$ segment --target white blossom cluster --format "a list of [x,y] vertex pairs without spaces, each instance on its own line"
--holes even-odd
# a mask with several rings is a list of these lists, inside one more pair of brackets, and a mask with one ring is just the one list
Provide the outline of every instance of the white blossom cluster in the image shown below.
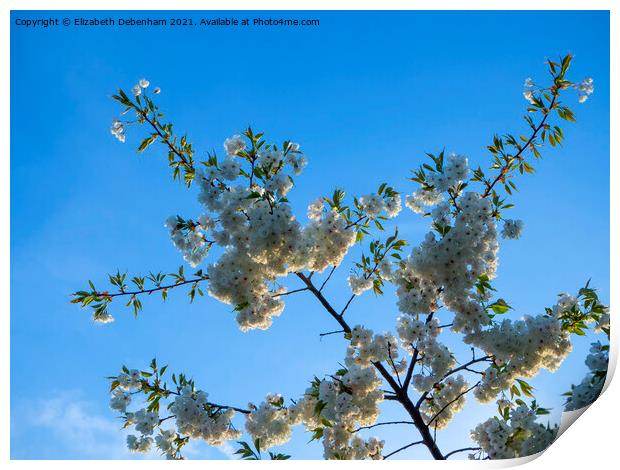
[[577,85],[577,89],[579,97],[578,99],[580,103],[584,103],[593,92],[594,90],[593,79],[589,77],[582,81]]
[[464,339],[465,343],[475,345],[490,355],[494,356],[494,364],[486,370],[480,386],[476,388],[475,393],[477,399],[482,402],[492,401],[502,390],[509,388],[517,377],[534,377],[542,367],[550,371],[555,371],[572,349],[568,334],[562,330],[560,321],[555,316],[539,315],[534,317],[526,316],[521,320],[514,321],[506,319],[482,331],[466,335]]
[[610,308],[606,307],[604,312],[595,326],[594,331],[596,333],[604,332],[603,331],[604,328],[609,329],[610,327],[610,318],[609,309]]
[[116,377],[118,384],[118,386],[112,390],[110,405],[111,408],[122,413],[125,413],[127,408],[131,402],[131,392],[138,390],[142,387],[141,380],[142,376],[140,370],[132,369],[122,373]]
[[401,315],[397,320],[396,330],[399,336],[401,346],[411,354],[414,348],[418,350],[418,361],[421,366],[420,371],[412,376],[412,385],[420,392],[427,392],[443,379],[456,362],[450,350],[443,344],[439,342],[437,338],[441,330],[438,320],[434,319],[425,322],[415,319],[409,315]]
[[[304,416],[303,421],[309,431],[321,425],[324,418],[331,424],[323,428],[324,459],[382,459],[381,452],[384,442],[372,437],[366,440],[355,433],[357,427],[375,424],[379,416],[379,405],[383,400],[383,393],[380,388],[382,382],[371,362],[387,360],[390,355],[395,360],[397,356],[397,340],[389,335],[373,335],[373,331],[357,327],[352,330],[352,337],[345,361],[346,369],[341,371],[338,376],[320,381],[315,388],[308,389],[303,399],[297,402],[296,406],[302,410],[299,414]],[[320,416],[315,412],[320,409]],[[314,409],[314,413],[307,412]]]
[[247,432],[251,435],[254,440],[258,439],[261,447],[266,449],[286,442],[290,439],[292,431],[291,424],[297,424],[301,418],[302,414],[295,414],[293,419],[287,408],[282,405],[283,400],[280,395],[268,395],[265,400],[257,408],[254,404],[250,404],[251,413],[247,416],[245,426]]
[[114,135],[120,142],[124,143],[126,139],[125,128],[124,124],[120,121],[119,121],[115,119],[112,121],[112,125],[110,129],[112,135]]
[[127,436],[127,446],[130,451],[144,453],[149,451],[153,443],[153,438],[151,437],[155,429],[160,423],[159,415],[154,412],[150,412],[145,409],[141,409],[135,412],[127,412],[125,416],[126,418],[126,424],[129,426],[134,425],[135,429],[140,435],[138,436],[131,434]]
[[[222,186],[221,181],[234,181],[239,175],[241,159],[237,155],[246,148],[241,136],[234,136],[224,142],[228,157],[224,162],[208,168],[199,179],[200,189],[199,200],[211,214],[209,220],[218,222],[209,225],[211,239],[225,249],[220,258],[206,268],[210,279],[209,293],[218,300],[236,306],[238,326],[244,331],[256,328],[265,329],[271,325],[272,319],[284,310],[284,302],[271,289],[273,281],[290,273],[305,270],[322,271],[329,266],[338,266],[355,240],[355,231],[349,228],[343,216],[335,209],[325,210],[323,199],[312,203],[308,209],[309,223],[303,227],[294,217],[288,202],[271,202],[262,197],[269,193],[282,199],[292,187],[293,180],[283,169],[288,168],[296,175],[305,167],[305,160],[297,144],[291,144],[288,153],[270,148],[258,156],[256,166],[267,169],[270,176],[262,187],[256,184],[251,187],[239,185]],[[192,233],[175,234],[172,238],[179,249],[196,262],[201,262],[204,238]],[[396,214],[400,203],[398,196],[388,197],[369,195],[361,199],[373,214],[377,211]]]
[[534,103],[533,97],[534,98],[533,92],[534,84],[533,80],[531,78],[527,78],[524,83],[524,87],[523,94],[524,98],[531,103]]
[[128,449],[132,452],[145,453],[149,451],[153,443],[153,439],[149,436],[137,436],[131,434],[127,436],[126,441]]
[[177,432],[173,429],[169,429],[165,430],[160,429],[160,433],[154,439],[156,447],[165,455],[167,459],[176,459],[177,449],[174,443],[178,436]]
[[170,216],[165,223],[165,227],[169,230],[170,236],[174,246],[184,255],[184,259],[194,268],[201,263],[208,253],[209,245],[206,236],[206,231],[213,228],[214,224],[206,214],[200,218],[198,223],[186,228],[182,228],[177,216]]
[[510,410],[510,422],[494,417],[478,425],[471,433],[471,437],[491,459],[504,459],[521,457],[535,454],[544,450],[551,445],[557,434],[557,427],[548,427],[536,422],[536,413],[524,404]]
[[558,316],[563,313],[579,307],[579,300],[574,296],[570,294],[566,293],[561,293],[558,298],[557,302],[552,308],[552,312],[554,316]]
[[401,265],[396,273],[394,281],[397,287],[397,304],[400,311],[411,315],[424,314],[428,314],[436,309],[437,303],[439,296],[439,288],[432,280],[424,278],[417,273],[411,265],[413,264],[408,262]]
[[398,343],[395,337],[388,333],[374,335],[372,330],[357,325],[352,329],[350,345],[347,350],[347,355],[344,362],[348,365],[354,365],[366,368],[372,365],[373,362],[394,361],[398,358]]
[[383,197],[377,194],[373,193],[372,194],[366,195],[359,198],[360,205],[364,212],[369,218],[373,219],[385,212],[388,218],[394,218],[401,212],[401,198],[399,194],[395,194],[389,197]]
[[349,355],[347,359],[348,371],[338,380],[322,380],[319,386],[319,394],[318,398],[324,406],[321,411],[321,416],[329,420],[332,425],[325,428],[323,437],[324,455],[325,459],[352,459],[381,458],[380,453],[384,443],[373,438],[367,441],[352,433],[358,425],[366,426],[374,424],[377,420],[379,415],[378,405],[383,401],[383,393],[379,388],[382,382],[377,376],[374,368],[370,366],[366,367],[353,364],[353,359]]
[[420,190],[409,195],[405,199],[405,205],[415,213],[422,214],[426,211],[425,207],[437,204],[443,200],[442,194],[434,189],[420,189]]
[[110,403],[110,408],[117,411],[121,413],[125,413],[127,409],[131,402],[131,395],[130,393],[119,388],[112,391]]
[[141,386],[141,380],[142,376],[140,371],[136,369],[132,369],[127,372],[122,372],[117,378],[119,385],[120,389],[129,391],[139,389]]
[[364,440],[361,436],[353,435],[342,423],[325,429],[323,441],[324,443],[324,459],[352,460],[364,460],[366,459],[379,460],[383,459],[381,452],[384,445],[384,441],[374,437]]
[[227,440],[240,438],[241,433],[233,427],[231,421],[235,414],[234,410],[229,408],[222,410],[215,409],[208,404],[208,394],[201,390],[195,391],[189,386],[185,386],[171,404],[169,410],[175,417],[176,426],[180,434],[206,441],[209,445],[220,446]]
[[346,279],[354,295],[360,295],[364,292],[371,289],[373,286],[374,280],[370,277],[363,275],[359,276],[355,275],[351,275]]
[[142,94],[142,90],[147,88],[148,86],[149,88],[150,82],[144,78],[139,80],[137,84],[134,85],[131,89],[132,94],[137,97],[141,95]]
[[317,203],[312,203],[308,210],[310,222],[302,231],[301,249],[299,255],[306,258],[306,266],[308,270],[322,272],[329,266],[339,266],[348,251],[355,242],[356,235],[354,230],[348,229],[345,219],[334,209],[326,211],[322,210],[323,203],[321,203],[321,210],[317,210]]
[[400,315],[397,320],[396,330],[399,336],[400,341],[403,348],[411,353],[414,347],[421,349],[425,349],[427,345],[435,341],[441,330],[440,328],[439,321],[435,318],[428,322],[418,320],[409,315]]
[[340,371],[334,376],[322,380],[316,379],[312,386],[308,388],[302,397],[289,406],[285,406],[283,396],[275,394],[269,394],[260,405],[249,404],[250,414],[246,416],[246,429],[254,441],[258,439],[262,449],[285,443],[290,439],[293,425],[303,424],[307,431],[315,433],[320,428],[325,459],[380,459],[383,442],[375,438],[365,440],[355,433],[358,426],[367,426],[375,423],[379,415],[379,405],[383,400],[383,393],[380,389],[381,382],[370,362],[387,360],[388,348],[397,356],[397,346],[396,339],[388,335],[373,335],[372,331],[357,327],[352,330],[351,345],[348,349],[345,361],[347,368]]
[[[110,403],[111,408],[121,413],[125,420],[125,427],[133,427],[138,434],[128,435],[127,442],[128,449],[134,452],[148,452],[154,443],[159,450],[169,458],[176,458],[178,451],[175,441],[179,435],[189,438],[205,440],[208,444],[217,446],[223,444],[227,440],[240,438],[241,433],[234,428],[231,421],[235,413],[231,408],[222,408],[210,405],[207,400],[208,396],[204,391],[194,391],[192,386],[187,385],[183,386],[168,407],[170,416],[160,420],[159,412],[143,408],[131,412],[126,410],[131,401],[131,394],[142,389],[142,373],[137,370],[126,370],[115,379],[116,385],[112,392],[112,397]],[[175,419],[169,422],[174,428],[165,430],[160,427],[161,423],[171,418]],[[159,434],[153,438],[154,432],[159,427]]]
[[[234,161],[245,144],[239,136],[234,136],[224,143],[228,154],[226,163],[210,168],[200,179],[199,201],[211,212],[217,214],[208,220],[218,220],[217,227],[210,225],[212,239],[226,249],[221,257],[206,268],[210,279],[209,293],[221,301],[236,306],[238,323],[243,331],[256,328],[266,329],[272,324],[272,318],[283,312],[284,302],[271,291],[270,284],[278,278],[300,270],[322,271],[329,266],[338,266],[355,240],[355,231],[349,228],[343,216],[335,209],[325,210],[323,199],[312,203],[308,209],[309,223],[303,228],[293,215],[290,205],[285,202],[271,203],[261,197],[267,191],[281,197],[285,197],[292,185],[292,178],[281,170],[287,164],[294,173],[299,173],[305,164],[296,144],[291,145],[295,152],[285,153],[271,149],[259,156],[257,166],[280,169],[261,187],[231,186],[224,190],[216,181],[233,180],[239,175],[239,169],[227,160]],[[400,206],[398,194],[387,197],[369,195],[360,199],[374,216],[384,211],[395,216]],[[190,251],[192,258],[199,262],[201,238],[189,233],[175,241],[181,251]]]
[[431,211],[431,216],[434,223],[440,226],[447,226],[451,223],[452,212],[450,204],[446,201],[442,201],[435,206]]
[[[285,443],[290,439],[292,431],[291,427],[298,424],[304,424],[306,430],[313,432],[322,427],[322,437],[324,449],[324,458],[329,459],[380,459],[383,442],[375,438],[365,440],[354,433],[357,426],[374,424],[379,416],[378,404],[383,400],[383,393],[379,389],[381,382],[373,367],[361,367],[352,364],[347,371],[335,378],[322,380],[307,390],[304,395],[291,406],[285,408],[282,396],[271,394],[258,406],[250,404],[251,412],[246,419],[246,429],[253,439],[258,439],[262,449]],[[326,419],[330,426],[324,425]]]
[[478,331],[482,326],[489,324],[489,318],[476,295],[471,291],[480,275],[485,274],[492,279],[496,274],[498,245],[496,228],[491,215],[491,202],[474,192],[467,192],[458,199],[460,209],[454,218],[452,228],[439,240],[433,232],[429,232],[422,243],[414,249],[401,268],[400,275],[396,277],[398,305],[402,313],[415,313],[428,314],[436,308],[437,299],[441,298],[445,306],[456,314],[452,330],[464,332]]
[[565,406],[566,411],[578,410],[592,404],[598,397],[601,394],[605,381],[609,358],[609,353],[608,348],[604,348],[600,342],[591,343],[590,353],[587,357],[585,362],[590,371],[578,385],[572,385],[570,394],[567,399]]
[[449,155],[446,163],[441,172],[432,172],[428,174],[426,180],[429,185],[434,187],[438,192],[443,192],[456,185],[456,184],[465,180],[469,174],[468,161],[467,157],[455,154]]
[[455,377],[449,377],[433,388],[433,394],[422,403],[420,410],[426,423],[431,425],[432,428],[442,429],[446,428],[453,418],[455,414],[462,410],[466,402],[466,393],[468,389],[468,383],[462,375],[458,375]]
[[501,234],[503,238],[508,239],[517,239],[521,236],[523,229],[524,224],[522,220],[505,219]]

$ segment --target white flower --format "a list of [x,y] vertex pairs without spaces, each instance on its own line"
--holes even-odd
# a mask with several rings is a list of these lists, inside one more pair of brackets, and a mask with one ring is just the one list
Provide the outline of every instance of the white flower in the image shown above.
[[142,88],[147,88],[149,86],[150,82],[144,78],[139,80],[139,86]]
[[347,280],[352,291],[355,295],[359,295],[373,287],[373,280],[369,278],[365,278],[364,276],[358,276],[350,275]]
[[245,143],[243,139],[240,135],[234,135],[231,137],[226,139],[224,143],[224,147],[228,155],[235,155],[239,152],[245,149]]
[[142,94],[142,90],[139,84],[137,84],[132,87],[131,92],[137,97]]
[[230,181],[235,179],[239,176],[239,172],[241,168],[240,164],[235,158],[231,157],[227,157],[219,166],[220,170],[222,179]]
[[112,120],[112,125],[110,129],[111,133],[121,142],[125,143],[125,128],[122,122],[121,122],[117,120]]
[[110,407],[115,410],[122,412],[120,413],[125,413],[128,405],[131,403],[131,395],[127,392],[126,392],[119,388],[116,388],[112,393],[112,397],[110,401]]
[[154,94],[160,94],[161,90],[161,88],[160,87],[156,87],[153,91]]
[[522,220],[518,220],[506,219],[504,222],[503,228],[501,234],[503,238],[508,239],[517,239],[521,236],[524,224]]
[[579,102],[583,104],[594,91],[593,80],[592,78],[587,78],[583,80],[583,81],[576,85],[579,95]]

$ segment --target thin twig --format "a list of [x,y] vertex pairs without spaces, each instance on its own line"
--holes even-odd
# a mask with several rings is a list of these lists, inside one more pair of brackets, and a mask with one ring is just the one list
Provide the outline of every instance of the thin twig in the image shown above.
[[224,405],[220,405],[215,403],[209,402],[207,402],[207,405],[217,408],[222,409],[231,409],[244,414],[249,414],[252,412],[249,410],[240,408],[232,406]]
[[559,93],[557,91],[553,94],[553,98],[546,113],[545,113],[543,118],[539,124],[534,130],[530,138],[519,150],[515,155],[509,158],[501,169],[499,174],[497,176],[487,187],[481,197],[484,198],[488,197],[496,184],[503,179],[514,161],[518,159],[522,160],[521,154],[528,148],[533,141],[551,113]]
[[354,293],[349,299],[344,307],[340,313],[340,316],[343,316],[346,311],[356,296]]
[[288,295],[309,290],[306,286],[305,288],[301,288],[290,291],[279,293],[272,295],[272,297],[280,297]]
[[345,331],[341,329],[342,330],[336,330],[328,332],[322,333],[319,334],[320,337],[322,337],[331,335],[340,333],[344,333]]
[[479,447],[465,447],[467,448],[463,448],[455,450],[450,452],[445,455],[446,459],[450,456],[457,453],[461,452],[470,451],[478,451],[482,449]]
[[[478,372],[473,370],[469,369],[469,366],[479,362],[487,361],[492,360],[492,356],[484,356],[479,358],[475,358],[468,362],[447,372],[435,385],[441,382],[451,375],[459,371],[463,370],[467,370],[471,372]],[[432,389],[431,390],[423,392],[416,404],[416,407],[419,407],[426,398]]]
[[371,429],[378,426],[388,425],[401,424],[415,425],[415,423],[411,421],[391,421],[387,422],[382,422],[367,426],[363,426],[356,429],[352,432],[357,432],[361,430],[367,429]]
[[383,457],[384,460],[387,459],[395,454],[413,446],[424,443],[424,441],[417,441],[406,445],[388,454]]
[[[336,270],[336,266],[333,266],[329,273],[327,277],[322,284],[319,289],[319,292],[321,292],[325,286],[332,276],[335,270]],[[312,277],[308,277],[309,280]]]
[[436,413],[427,424],[429,426],[440,416],[445,410],[457,401],[463,396],[465,395],[478,386],[482,382],[477,382],[476,384],[469,388],[465,391],[459,394],[459,395],[449,402]]
[[121,296],[132,295],[150,294],[157,291],[165,290],[170,289],[184,285],[194,283],[198,283],[209,279],[207,275],[203,277],[191,279],[164,286],[159,286],[154,288],[135,291],[121,291],[117,293],[111,294],[107,292],[98,292],[97,295],[101,297],[110,298]]

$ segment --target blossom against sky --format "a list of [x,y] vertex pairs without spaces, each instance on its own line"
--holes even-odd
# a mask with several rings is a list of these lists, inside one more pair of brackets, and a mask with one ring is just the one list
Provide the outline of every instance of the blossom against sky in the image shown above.
[[[269,331],[239,332],[229,307],[205,298],[190,306],[182,293],[173,293],[166,304],[149,298],[138,321],[118,306],[114,324],[93,326],[88,313],[68,304],[68,295],[90,278],[97,283],[110,271],[175,270],[182,261],[163,223],[183,207],[198,213],[196,194],[170,182],[164,154],[135,155],[132,135],[124,147],[108,131],[118,108],[110,98],[119,86],[127,88],[144,76],[163,90],[157,100],[178,129],[186,130],[198,151],[221,150],[224,139],[251,125],[278,140],[290,138],[300,143],[310,162],[290,194],[300,216],[309,202],[341,185],[351,194],[366,194],[386,180],[403,192],[412,191],[407,171],[420,165],[425,153],[445,149],[468,156],[472,163],[485,162],[485,148],[494,133],[519,132],[525,102],[521,91],[525,77],[544,79],[544,58],[573,52],[575,77],[594,76],[596,91],[584,106],[575,106],[578,124],[565,126],[565,147],[546,151],[535,175],[522,177],[513,216],[525,221],[522,238],[502,245],[496,286],[515,308],[514,317],[539,312],[555,303],[558,292],[577,290],[589,277],[605,299],[609,290],[609,67],[609,18],[605,12],[411,13],[316,13],[322,26],[309,29],[168,29],[155,33],[142,29],[22,29],[12,25],[11,62],[12,149],[11,162],[11,226],[12,456],[18,458],[58,458],[111,457],[104,441],[115,438],[106,430],[118,423],[109,409],[106,376],[116,373],[121,363],[144,368],[154,355],[174,369],[189,372],[213,397],[231,403],[259,402],[269,391],[297,397],[312,376],[331,372],[346,348],[339,338],[317,336],[334,328],[310,298],[296,297]],[[540,403],[560,411],[560,394],[584,375],[589,339],[584,339],[556,374],[542,373],[533,381]],[[93,435],[92,449],[77,448],[69,433],[58,433],[40,414],[62,422],[78,402]],[[382,314],[395,297],[377,298],[368,292],[352,307],[351,315],[376,330],[390,327]],[[467,443],[462,431],[487,418],[495,409],[474,406],[461,412],[441,440]],[[423,238],[429,222],[411,213],[399,227],[401,236],[415,243]],[[346,301],[348,270],[346,260],[329,287],[332,298]],[[295,458],[320,458],[319,445],[305,446],[306,435],[286,447]],[[249,73],[243,52],[249,45],[266,60],[259,73]],[[382,434],[395,447],[408,441],[395,429]],[[121,53],[115,44],[137,45],[133,54]],[[210,449],[202,456],[220,459],[225,455]],[[50,415],[42,403],[63,410]],[[414,450],[402,457],[422,457],[426,454]],[[187,63],[182,74],[172,64]],[[120,431],[118,452],[125,452]],[[529,27],[541,23],[550,28]]]

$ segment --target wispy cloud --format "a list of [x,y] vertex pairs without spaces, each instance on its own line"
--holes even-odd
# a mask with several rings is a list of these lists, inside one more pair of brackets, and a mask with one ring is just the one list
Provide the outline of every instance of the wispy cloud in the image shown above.
[[[126,436],[131,432],[121,429],[121,420],[114,419],[111,414],[102,414],[99,404],[82,398],[78,392],[63,391],[55,394],[48,399],[19,399],[12,413],[11,436],[12,459],[141,459],[162,458],[157,451],[153,450],[147,454],[130,453],[126,447]],[[208,446],[203,442],[190,441],[183,449],[183,454],[189,459],[237,459],[234,448],[229,442],[217,447]]]
[[[76,458],[113,459],[136,458],[135,454],[130,454],[125,443],[127,432],[122,430],[120,421],[98,413],[96,405],[82,398],[75,392],[61,392],[47,399],[20,400],[12,416],[12,449],[14,458]],[[34,450],[20,445],[22,442],[26,443],[30,440],[43,441]]]

